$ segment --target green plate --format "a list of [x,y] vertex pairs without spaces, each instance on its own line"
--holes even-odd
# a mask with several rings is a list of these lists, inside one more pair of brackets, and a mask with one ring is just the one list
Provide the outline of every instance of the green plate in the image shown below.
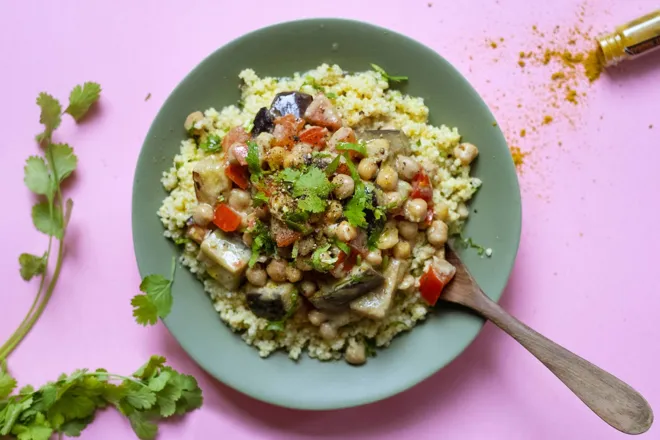
[[[337,63],[348,71],[365,71],[374,62],[393,74],[409,76],[409,81],[400,88],[404,93],[423,97],[430,110],[430,123],[457,127],[466,140],[479,146],[480,154],[472,173],[485,182],[471,205],[471,215],[465,233],[476,242],[494,250],[492,258],[480,258],[473,249],[464,250],[461,255],[484,290],[494,300],[500,299],[513,265],[519,242],[521,227],[521,203],[516,173],[506,142],[485,103],[460,73],[434,51],[402,35],[365,23],[336,19],[312,19],[279,24],[247,34],[214,52],[185,77],[168,98],[155,119],[145,139],[135,173],[133,193],[133,239],[139,270],[142,276],[153,273],[167,274],[177,247],[162,236],[163,228],[156,213],[166,193],[160,183],[161,173],[169,168],[185,134],[182,123],[190,112],[211,107],[218,109],[238,102],[238,73],[245,68],[253,68],[259,75],[286,76],[313,68],[322,63]],[[359,368],[349,366],[346,362],[320,362],[306,356],[294,363],[282,352],[265,359],[260,358],[256,349],[247,345],[220,320],[200,282],[186,270],[179,270],[173,287],[174,307],[165,324],[182,346],[199,365],[223,383],[255,398],[286,407],[317,410],[343,408],[374,402],[408,389],[446,366],[472,342],[482,327],[483,320],[464,312],[439,306],[425,323],[395,339],[390,346]]]

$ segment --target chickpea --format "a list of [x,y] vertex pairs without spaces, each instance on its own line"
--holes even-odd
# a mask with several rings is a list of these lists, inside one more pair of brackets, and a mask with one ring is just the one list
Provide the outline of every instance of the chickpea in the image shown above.
[[267,266],[266,270],[269,276],[273,281],[280,282],[285,282],[287,278],[286,277],[286,269],[287,265],[285,261],[277,259],[273,259]]
[[424,199],[416,198],[417,199],[408,200],[405,205],[404,211],[404,215],[407,220],[418,223],[425,219],[428,209],[427,203]]
[[184,123],[184,127],[186,131],[189,131],[194,128],[195,123],[204,119],[204,115],[201,111],[197,111],[188,115]]
[[366,348],[364,343],[358,343],[354,340],[350,340],[345,352],[344,356],[346,361],[350,364],[355,365],[363,365],[366,361]]
[[446,260],[446,251],[444,246],[436,250],[434,256],[442,260]]
[[338,239],[344,242],[348,242],[356,238],[358,233],[357,228],[349,223],[348,221],[342,221],[338,226],[337,230],[336,235]]
[[444,222],[439,220],[434,220],[426,232],[428,242],[436,247],[440,247],[444,245],[447,241],[448,237],[448,226]]
[[296,268],[297,268],[302,271],[311,271],[313,268],[307,260],[301,258],[297,258],[296,261]]
[[299,239],[298,246],[298,255],[301,256],[306,256],[310,254],[315,248],[316,247],[315,240],[311,237],[307,237],[300,240]]
[[398,177],[397,173],[392,167],[388,166],[383,166],[379,172],[376,179],[376,184],[381,187],[385,191],[393,191],[397,189]]
[[317,287],[315,283],[311,281],[305,280],[307,281],[303,281],[300,285],[300,288],[303,295],[308,298],[312,295],[317,291]]
[[399,192],[394,191],[392,192],[387,192],[383,194],[383,203],[388,209],[392,211],[397,209],[401,207],[405,199],[401,195]]
[[273,139],[274,138],[272,134],[267,132],[262,132],[257,136],[255,140],[261,151],[266,151],[270,149]]
[[347,198],[353,194],[355,188],[355,184],[352,178],[344,174],[338,174],[332,179],[332,183],[336,186],[333,191],[335,196],[336,197],[341,200]]
[[332,340],[336,338],[338,334],[337,329],[337,328],[332,325],[328,322],[325,322],[320,325],[319,330],[321,336],[326,340]]
[[272,148],[265,153],[265,159],[271,169],[276,169],[280,168],[283,164],[286,153],[287,154],[286,150],[282,147],[277,146]]
[[443,202],[439,202],[434,205],[434,217],[439,220],[445,221],[448,219],[449,213],[449,208],[447,204]]
[[412,251],[410,243],[406,241],[400,241],[393,247],[393,254],[395,258],[403,260],[408,259],[411,255],[411,251]]
[[411,181],[420,170],[421,168],[418,162],[412,158],[407,156],[399,156],[396,160],[396,169],[400,178],[407,181]]
[[291,153],[287,153],[284,158],[283,165],[284,168],[294,168],[302,164],[303,160],[302,156],[300,156],[292,152]]
[[295,267],[291,266],[287,266],[285,270],[286,277],[289,282],[294,283],[295,283],[301,280],[302,276],[302,271]]
[[196,224],[200,226],[206,226],[213,220],[214,216],[214,211],[212,207],[208,204],[204,203],[200,203],[194,208],[193,213],[193,219]]
[[243,210],[250,206],[251,202],[250,194],[246,191],[239,189],[234,188],[230,192],[228,199],[228,202],[231,207],[239,210]]
[[329,237],[334,237],[337,235],[338,225],[339,224],[334,223],[327,226],[326,225],[325,231],[325,235]]
[[478,150],[476,146],[470,143],[462,143],[455,147],[453,151],[455,157],[458,158],[463,165],[469,165],[478,155]]
[[267,282],[268,276],[266,272],[260,264],[256,264],[252,267],[247,269],[246,275],[248,282],[256,286],[260,287],[264,286]]
[[409,240],[416,238],[418,230],[418,224],[411,222],[402,220],[398,222],[398,227],[399,233],[404,239]]
[[357,169],[360,176],[363,180],[369,181],[373,179],[376,175],[378,171],[378,166],[373,158],[365,158],[360,161]]
[[319,326],[325,322],[327,321],[328,317],[324,313],[317,310],[313,310],[308,313],[308,319],[312,325]]
[[398,229],[393,225],[391,226],[386,226],[383,232],[379,238],[377,244],[377,248],[381,250],[385,250],[393,248],[397,244],[399,240],[398,233]]
[[366,262],[373,266],[379,266],[381,265],[383,260],[382,255],[382,253],[380,249],[374,249],[376,250],[369,251],[365,258]]
[[377,138],[372,140],[367,143],[366,148],[368,157],[373,158],[375,162],[380,162],[384,160],[388,157],[390,149],[390,142],[386,139],[381,138]]
[[245,245],[249,247],[252,246],[253,240],[252,234],[248,232],[244,232],[242,238],[243,241]]
[[325,216],[326,220],[330,223],[335,222],[341,218],[343,214],[343,209],[341,203],[335,200],[329,202],[327,210]]

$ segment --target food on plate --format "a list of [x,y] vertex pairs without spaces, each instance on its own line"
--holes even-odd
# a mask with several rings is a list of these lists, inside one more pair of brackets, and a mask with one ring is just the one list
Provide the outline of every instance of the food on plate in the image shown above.
[[258,77],[250,68],[240,73],[242,95],[241,104],[191,113],[183,123],[189,134],[171,168],[163,174],[162,182],[168,193],[158,213],[166,228],[165,236],[184,246],[181,262],[200,278],[222,320],[264,357],[281,348],[296,360],[304,350],[319,360],[344,359],[353,365],[363,364],[374,347],[386,347],[398,332],[409,330],[425,318],[454,274],[454,267],[443,258],[448,235],[459,232],[469,213],[466,204],[482,183],[470,175],[470,165],[478,155],[477,146],[462,141],[456,128],[429,126],[423,100],[388,88],[388,76],[379,70],[352,73],[324,64],[313,70],[287,78]]

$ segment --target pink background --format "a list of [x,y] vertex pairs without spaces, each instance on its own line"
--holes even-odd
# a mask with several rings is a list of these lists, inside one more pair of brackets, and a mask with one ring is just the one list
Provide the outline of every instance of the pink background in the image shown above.
[[[5,190],[5,214],[0,219],[2,294],[0,310],[0,340],[4,340],[19,323],[36,293],[36,283],[25,284],[18,275],[17,255],[22,252],[43,252],[47,239],[33,230],[29,213],[33,200],[22,183],[24,158],[38,150],[32,139],[40,129],[35,99],[39,91],[49,91],[64,102],[72,85],[91,79],[103,85],[102,103],[91,121],[77,128],[67,117],[56,137],[73,145],[81,163],[74,182],[68,190],[75,201],[67,258],[58,288],[42,319],[9,361],[21,384],[40,384],[72,369],[103,367],[120,373],[132,371],[151,354],[163,354],[177,368],[199,377],[206,399],[203,409],[162,428],[160,439],[336,438],[553,439],[615,439],[625,437],[601,422],[528,353],[490,324],[459,359],[430,379],[399,396],[358,409],[313,413],[282,409],[250,399],[207,377],[184,353],[162,325],[147,330],[133,323],[129,301],[140,283],[133,254],[130,224],[131,182],[140,145],[157,110],[178,81],[206,55],[235,37],[268,24],[302,17],[339,16],[365,20],[406,34],[437,50],[463,72],[490,105],[509,139],[530,152],[520,178],[523,194],[523,234],[517,262],[502,304],[523,321],[630,383],[647,397],[652,406],[660,409],[660,381],[657,377],[660,348],[657,321],[660,297],[656,280],[660,249],[658,164],[660,157],[660,54],[615,70],[589,88],[577,107],[564,102],[552,109],[547,86],[552,69],[539,67],[522,70],[517,66],[517,53],[537,45],[532,24],[547,32],[560,25],[562,30],[578,23],[580,7],[584,12],[582,29],[604,30],[659,6],[656,0],[531,2],[522,0],[433,1],[401,0],[311,2],[206,1],[119,0],[111,1],[4,1],[0,13],[0,103],[2,183]],[[134,438],[126,421],[108,410],[81,437],[94,440]],[[556,117],[552,124],[540,127],[537,121],[546,113]],[[524,127],[532,134],[521,140],[514,134]],[[494,50],[486,40],[505,38]],[[657,426],[644,438],[660,438]]]

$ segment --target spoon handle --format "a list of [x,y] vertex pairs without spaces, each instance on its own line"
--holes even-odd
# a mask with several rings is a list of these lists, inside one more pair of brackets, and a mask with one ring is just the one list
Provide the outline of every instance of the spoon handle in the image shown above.
[[468,304],[464,304],[495,324],[515,339],[547,367],[596,414],[608,424],[624,433],[631,434],[641,434],[649,429],[653,421],[653,412],[645,398],[627,384],[612,375],[543,336],[513,317],[480,291],[480,294],[472,295]]

